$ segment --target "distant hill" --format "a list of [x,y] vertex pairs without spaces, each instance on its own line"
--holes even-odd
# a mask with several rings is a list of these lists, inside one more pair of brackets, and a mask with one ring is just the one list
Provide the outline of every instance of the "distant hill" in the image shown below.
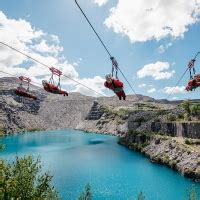
[[74,128],[79,127],[79,124],[82,123],[89,112],[92,106],[94,101],[96,101],[100,104],[104,106],[109,107],[112,109],[118,110],[121,108],[131,108],[143,106],[142,103],[151,104],[151,106],[156,107],[157,106],[164,109],[173,109],[175,104],[178,102],[170,102],[166,100],[156,100],[150,97],[141,95],[140,94],[134,95],[128,95],[126,101],[119,101],[116,96],[110,97],[101,97],[97,98],[83,95],[79,93],[69,93],[69,96],[67,97],[47,93],[46,91],[36,86],[31,85],[31,90],[38,96],[38,100],[36,101],[18,97],[14,92],[14,89],[19,85],[19,80],[15,78],[6,77],[4,78],[0,78],[0,99],[1,103],[0,110],[0,124],[9,132],[15,132],[22,129],[27,130],[35,128],[36,129],[55,129]]

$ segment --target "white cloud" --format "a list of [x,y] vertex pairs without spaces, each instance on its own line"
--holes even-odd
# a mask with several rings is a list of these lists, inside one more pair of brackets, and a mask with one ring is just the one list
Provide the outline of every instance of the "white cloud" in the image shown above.
[[169,63],[167,62],[157,62],[155,63],[146,65],[141,69],[137,72],[138,79],[139,78],[143,78],[149,76],[153,77],[154,79],[155,80],[168,79],[172,77],[175,73],[175,71],[174,70],[170,71],[168,71],[170,67]]
[[48,45],[46,40],[43,39],[40,43],[32,46],[32,50],[33,49],[39,52],[43,53],[47,53],[57,55],[61,52],[63,51],[63,47],[61,47],[57,45]]
[[178,100],[180,98],[178,97],[172,97],[172,100]]
[[51,35],[52,40],[58,44],[60,43],[58,36],[55,35]]
[[178,87],[180,86],[175,86],[177,87],[165,87],[163,90],[164,93],[169,94],[182,94],[186,93],[185,88],[184,86]]
[[116,33],[120,33],[126,36],[128,36],[131,42],[143,42],[154,39],[158,40],[162,38],[170,36],[174,38],[183,37],[185,32],[188,31],[188,26],[194,24],[199,21],[200,11],[200,0],[147,0],[118,0],[118,4],[110,10],[110,15],[104,22],[108,28],[112,28]]
[[176,63],[174,62],[170,65],[175,66]]
[[[97,92],[101,94],[102,94],[106,95],[103,92],[104,89],[105,91],[104,83],[105,79],[103,79],[103,78],[99,76],[95,76],[94,78],[85,78],[81,80],[78,81],[85,85],[86,85]],[[76,85],[76,88],[72,91],[74,92],[78,92],[83,94],[86,95],[99,96],[98,94],[86,88],[79,84],[80,85]]]
[[154,88],[152,88],[147,91],[148,93],[152,93],[156,92],[156,89]]
[[164,53],[166,50],[167,49],[171,46],[172,46],[172,43],[169,43],[165,45],[160,45],[158,49],[159,54],[160,53]]
[[79,58],[77,61],[73,62],[73,64],[74,66],[78,66],[82,60],[82,58]]
[[100,5],[100,7],[104,5],[109,1],[107,0],[94,0],[94,3],[98,4],[99,7]]
[[[86,95],[96,96],[97,95],[93,92],[76,83],[69,79],[70,78],[78,81],[95,90],[102,94],[105,88],[103,83],[104,79],[98,76],[91,78],[80,78],[78,73],[75,68],[75,65],[69,63],[64,56],[59,54],[63,51],[63,47],[59,45],[60,43],[58,36],[45,33],[41,30],[37,30],[31,26],[31,24],[25,20],[20,19],[18,20],[13,19],[9,19],[4,13],[0,11],[0,40],[13,47],[23,52],[42,63],[50,67],[52,66],[62,71],[64,75],[68,76],[69,78],[67,78],[64,76],[61,77],[61,85],[65,87],[69,86],[75,87],[75,91],[80,92]],[[41,84],[42,79],[48,80],[51,74],[48,68],[43,66],[20,54],[15,51],[8,48],[0,44],[0,69],[5,72],[18,76],[23,75],[29,77],[33,81]],[[0,77],[9,76],[0,72]],[[80,57],[79,62],[82,60]]]
[[147,86],[144,82],[143,84],[138,85],[139,88],[143,88]]

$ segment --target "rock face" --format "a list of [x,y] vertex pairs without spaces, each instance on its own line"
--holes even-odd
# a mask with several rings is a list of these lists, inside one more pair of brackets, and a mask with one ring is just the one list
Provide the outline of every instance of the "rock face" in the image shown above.
[[128,129],[131,130],[136,130],[140,132],[149,132],[158,133],[163,135],[167,135],[175,137],[182,137],[200,139],[200,122],[166,122],[165,118],[163,121],[162,117],[164,116],[159,116],[157,112],[153,111],[143,111],[139,112],[133,112],[129,114],[128,123]]
[[140,95],[127,95],[127,101],[119,101],[117,97],[105,97],[95,98],[86,96],[76,93],[70,93],[68,97],[64,97],[60,95],[49,94],[42,89],[32,85],[30,87],[32,92],[38,97],[37,101],[24,98],[20,98],[14,93],[14,89],[18,86],[19,82],[17,78],[0,78],[0,95],[1,99],[0,112],[0,128],[3,128],[7,133],[11,133],[25,130],[29,131],[31,129],[58,129],[71,128],[87,130],[96,132],[118,134],[127,131],[127,122],[123,121],[121,122],[113,116],[106,120],[106,114],[101,110],[102,106],[110,106],[114,108],[127,107],[131,107],[135,103],[139,101],[142,102],[154,102],[152,98]]
[[95,100],[92,106],[90,111],[86,117],[85,120],[99,120],[103,114],[103,111],[101,109],[101,105],[98,105],[100,104],[96,101]]
[[186,123],[182,122],[177,123],[179,122],[169,123],[171,122],[166,123],[162,122],[163,123],[157,122],[152,122],[151,127],[151,131],[154,132],[162,132],[163,134],[170,135],[176,137],[180,137],[193,138],[200,139],[200,123],[196,123],[188,122]]
[[163,136],[147,134],[143,134],[135,132],[131,132],[133,133],[128,134],[124,137],[120,139],[119,143],[126,146],[131,149],[139,151],[146,155],[153,162],[157,163],[164,164],[178,171],[184,175],[189,177],[193,179],[198,182],[200,181],[200,147],[186,145],[182,139],[178,138]]

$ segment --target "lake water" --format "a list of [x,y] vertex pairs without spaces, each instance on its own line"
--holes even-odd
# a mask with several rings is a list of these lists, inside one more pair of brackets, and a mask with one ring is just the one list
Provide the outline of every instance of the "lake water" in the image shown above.
[[[187,195],[187,189],[192,187],[193,182],[189,179],[185,178],[176,172],[164,166],[151,163],[147,158],[136,152],[131,151],[124,147],[117,144],[117,138],[113,136],[100,135],[96,134],[85,134],[81,131],[69,130],[57,130],[55,131],[48,131],[10,136],[3,138],[3,142],[6,146],[6,149],[0,153],[0,157],[6,158],[9,160],[13,160],[17,154],[19,156],[32,154],[36,157],[40,155],[44,171],[49,170],[54,177],[53,182],[55,186],[64,200],[71,199],[77,199],[87,183],[91,184],[94,200],[134,200],[139,192],[143,192],[147,200],[183,200]],[[195,184],[199,193],[200,193],[200,184]]]

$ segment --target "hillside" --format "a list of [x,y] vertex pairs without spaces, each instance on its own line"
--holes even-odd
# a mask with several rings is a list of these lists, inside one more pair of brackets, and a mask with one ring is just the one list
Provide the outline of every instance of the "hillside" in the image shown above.
[[[119,110],[121,108],[128,108],[133,109],[138,106],[136,102],[150,102],[154,104],[155,100],[149,97],[140,95],[130,95],[127,97],[127,101],[120,101],[115,97],[103,97],[97,98],[85,96],[78,93],[70,93],[68,97],[64,97],[59,95],[49,94],[42,89],[31,85],[31,90],[32,88],[34,94],[38,95],[38,100],[36,101],[31,100],[18,97],[14,92],[14,88],[18,87],[19,81],[15,78],[0,78],[0,92],[1,102],[0,113],[1,127],[8,133],[10,133],[24,130],[37,129],[52,129],[75,128],[79,128],[84,127],[84,120],[90,110],[92,106],[94,101],[98,101],[100,104],[115,110]],[[92,127],[94,125],[91,123]],[[95,127],[92,128],[95,130]]]
[[[7,133],[11,133],[28,130],[47,129],[61,129],[68,128],[81,129],[87,131],[91,131],[103,133],[120,134],[128,131],[129,128],[142,117],[148,116],[152,120],[144,119],[145,123],[135,127],[142,130],[146,129],[149,131],[151,123],[157,121],[165,121],[169,114],[175,114],[183,112],[179,107],[180,101],[172,102],[165,100],[156,100],[150,97],[137,94],[138,95],[128,95],[126,101],[119,101],[116,96],[110,97],[102,97],[96,98],[87,96],[77,93],[70,93],[68,97],[64,97],[59,95],[50,94],[38,87],[31,85],[31,88],[34,94],[38,95],[38,100],[34,101],[29,99],[19,97],[14,93],[14,89],[18,86],[19,82],[17,78],[0,78],[0,99],[1,103],[0,110],[0,116],[1,128]],[[90,112],[94,102],[99,102],[95,112],[99,110],[102,115],[95,120],[84,120]]]

